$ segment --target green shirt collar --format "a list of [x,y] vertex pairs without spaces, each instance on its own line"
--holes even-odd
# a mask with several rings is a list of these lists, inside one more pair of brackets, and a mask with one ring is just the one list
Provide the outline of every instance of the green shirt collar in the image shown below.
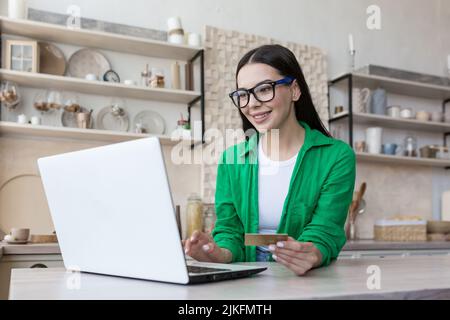
[[[312,131],[309,125],[302,121],[299,121],[299,123],[305,130],[305,134],[304,147],[307,148],[313,147],[333,144],[333,138],[326,136],[319,131],[314,129]],[[253,152],[257,152],[257,147],[259,139],[259,133],[252,135],[249,140],[245,142],[244,148],[240,153],[241,158],[246,155],[251,151]]]

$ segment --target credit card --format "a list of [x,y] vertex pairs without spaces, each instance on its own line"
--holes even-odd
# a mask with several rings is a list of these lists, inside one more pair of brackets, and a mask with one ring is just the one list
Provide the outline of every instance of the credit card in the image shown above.
[[271,244],[275,244],[279,241],[287,241],[288,239],[288,234],[258,234],[248,233],[246,234],[245,235],[245,246],[267,246]]

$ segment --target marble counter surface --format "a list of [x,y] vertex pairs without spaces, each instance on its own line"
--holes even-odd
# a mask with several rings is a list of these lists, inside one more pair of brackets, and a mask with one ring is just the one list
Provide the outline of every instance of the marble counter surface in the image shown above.
[[[12,269],[9,299],[167,299],[185,300],[210,299],[215,300],[246,299],[250,300],[285,299],[450,299],[450,256],[417,256],[415,257],[393,257],[381,259],[351,259],[334,261],[330,266],[313,270],[303,277],[299,277],[283,266],[277,263],[247,263],[254,265],[268,266],[268,270],[248,278],[196,285],[180,285],[86,273],[73,273],[61,268],[37,269]],[[78,283],[77,287],[68,286],[71,283]]]

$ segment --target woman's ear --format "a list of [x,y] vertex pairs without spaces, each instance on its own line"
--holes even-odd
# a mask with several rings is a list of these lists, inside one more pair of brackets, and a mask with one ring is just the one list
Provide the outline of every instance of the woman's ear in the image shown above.
[[297,101],[299,100],[301,96],[301,92],[300,88],[296,79],[295,79],[292,84],[291,86],[292,90],[292,101],[296,102]]

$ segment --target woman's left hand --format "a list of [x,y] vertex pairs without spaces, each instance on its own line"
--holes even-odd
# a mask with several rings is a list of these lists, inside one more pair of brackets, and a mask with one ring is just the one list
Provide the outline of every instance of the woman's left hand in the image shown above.
[[288,241],[281,241],[274,245],[270,245],[268,249],[272,252],[272,256],[275,261],[284,265],[295,273],[296,275],[301,276],[306,274],[311,269],[320,266],[322,261],[322,254],[312,242],[300,242],[289,236]]

